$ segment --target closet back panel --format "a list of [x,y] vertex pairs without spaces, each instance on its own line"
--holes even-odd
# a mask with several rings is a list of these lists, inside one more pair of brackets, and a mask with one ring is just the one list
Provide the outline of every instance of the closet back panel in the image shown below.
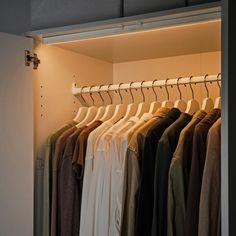
[[32,51],[33,47],[33,43],[31,39],[5,34],[0,33],[0,105],[1,109],[0,122],[0,200],[0,236],[11,236],[16,235],[33,236],[33,191],[34,181],[33,168],[34,164],[33,151],[33,90],[32,67],[26,67],[24,63],[24,50],[28,50]]
[[[188,77],[192,75],[218,74],[221,70],[221,52],[211,52],[207,53],[195,54],[171,57],[162,58],[129,62],[119,63],[115,63],[113,66],[113,82],[116,84],[123,82],[140,81],[146,80],[147,81],[156,79],[160,80],[164,80],[168,78]],[[206,92],[205,88],[203,84],[193,85],[195,97],[199,102],[203,100],[206,96]],[[211,84],[207,84],[210,93],[210,97],[214,99],[219,96],[219,88],[216,82]],[[170,100],[174,101],[179,98],[179,94],[176,85],[172,88],[168,87],[170,95]],[[191,91],[189,87],[180,86],[184,101],[185,100],[189,100],[191,97]],[[160,101],[167,99],[165,89],[155,88],[157,94]],[[148,91],[144,89],[147,101],[151,101],[155,98],[154,94],[151,89]],[[142,101],[142,98],[140,90],[138,91],[133,91],[136,101]],[[122,92],[124,99],[127,103],[131,102],[131,97],[128,93]],[[120,101],[119,96],[115,96],[114,99],[115,103]]]
[[[37,155],[41,155],[41,148],[49,135],[58,129],[66,123],[71,121],[76,115],[80,104],[78,99],[73,96],[71,91],[73,82],[76,82],[79,86],[103,84],[108,84],[112,83],[113,67],[111,63],[106,62],[79,54],[71,51],[62,49],[55,46],[47,46],[37,43],[35,46],[35,51],[40,59],[41,63],[37,71],[34,72],[35,109],[35,146],[36,144]],[[98,94],[93,95],[97,105],[101,104]],[[93,105],[89,95],[85,95],[86,101],[88,101],[89,105]]]

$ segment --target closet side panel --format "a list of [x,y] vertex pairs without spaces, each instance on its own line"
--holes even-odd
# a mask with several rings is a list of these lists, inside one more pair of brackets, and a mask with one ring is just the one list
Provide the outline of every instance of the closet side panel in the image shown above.
[[[148,81],[156,79],[160,80],[164,80],[168,78],[172,78],[185,77],[209,74],[218,74],[221,70],[221,52],[209,52],[211,53],[206,53],[186,55],[154,59],[119,63],[114,64],[113,69],[113,81],[115,84],[123,82],[140,81],[144,80]],[[200,102],[206,96],[206,92],[203,84],[193,85],[195,97]],[[207,84],[210,92],[210,96],[214,99],[219,96],[219,90],[217,84],[213,83],[214,84]],[[170,96],[170,100],[174,101],[179,98],[179,94],[176,85],[172,88],[168,87],[169,92]],[[157,93],[159,101],[166,100],[167,98],[166,92],[164,88],[154,88]],[[181,91],[183,96],[183,99],[188,100],[191,98],[191,91],[188,87],[180,86]],[[147,91],[145,88],[146,100],[149,101],[153,101],[155,98],[154,94],[151,90]],[[137,102],[142,100],[141,92],[140,91],[133,91]],[[131,102],[131,98],[128,93],[121,93],[125,97],[124,101]],[[114,100],[119,103],[119,97],[115,95]]]
[[33,50],[33,44],[31,39],[0,33],[0,106],[1,110],[0,121],[0,236],[11,236],[15,235],[26,236],[33,236],[33,231],[33,164],[33,92],[32,67],[26,67],[24,59],[24,50]]
[[[49,135],[57,130],[67,122],[71,122],[76,115],[78,110],[81,105],[78,99],[72,95],[72,83],[76,82],[79,87],[89,85],[107,84],[112,83],[113,69],[112,64],[86,56],[67,50],[62,49],[55,46],[46,46],[39,43],[35,45],[35,51],[40,59],[41,63],[37,71],[34,72],[35,109],[35,142],[37,153],[40,156],[41,148]],[[97,93],[93,95],[97,105],[101,105],[101,101]],[[84,96],[89,105],[92,105],[92,101],[88,94]],[[107,96],[104,95],[106,101]]]

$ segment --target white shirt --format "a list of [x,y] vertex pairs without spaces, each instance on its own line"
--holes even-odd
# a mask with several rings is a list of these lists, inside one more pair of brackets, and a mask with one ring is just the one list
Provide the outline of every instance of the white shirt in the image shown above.
[[99,203],[97,207],[97,211],[96,218],[98,219],[96,227],[95,235],[102,236],[106,235],[110,235],[109,232],[111,215],[112,197],[114,194],[114,188],[117,188],[117,175],[119,179],[119,172],[116,171],[121,168],[119,168],[118,155],[117,150],[113,148],[112,141],[113,136],[121,129],[125,127],[130,127],[134,125],[136,121],[130,120],[132,121],[123,122],[118,125],[112,127],[100,138],[98,148],[98,152],[100,152],[101,161],[104,169],[101,167],[102,170],[98,172],[100,177],[97,181],[101,181],[102,185],[98,194],[99,198]]
[[97,141],[101,135],[113,125],[113,123],[109,122],[105,121],[107,122],[102,123],[99,127],[90,133],[88,137],[86,153],[85,160],[85,164],[83,184],[82,195],[81,209],[80,228],[80,236],[93,236],[94,234],[94,214],[95,198],[96,196],[94,195],[96,191],[96,179],[97,173],[96,171],[98,167],[97,166],[94,162],[96,162],[95,158],[96,154],[97,145]]
[[110,231],[112,236],[121,236],[122,223],[125,200],[126,195],[127,169],[126,154],[129,142],[134,132],[140,127],[153,117],[153,115],[148,113],[145,113],[141,118],[141,119],[136,122],[136,124],[131,127],[127,129],[127,128],[122,129],[117,133],[116,138],[120,141],[116,141],[116,146],[117,144],[121,145],[116,147],[118,148],[120,155],[119,153],[120,163],[119,167],[120,177],[118,183],[116,187],[116,192],[113,201],[112,205],[113,204],[111,212],[111,216]]

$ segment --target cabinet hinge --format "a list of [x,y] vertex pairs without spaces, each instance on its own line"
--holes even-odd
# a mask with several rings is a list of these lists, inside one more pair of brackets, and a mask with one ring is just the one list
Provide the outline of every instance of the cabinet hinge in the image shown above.
[[25,50],[25,64],[26,66],[30,66],[31,62],[33,65],[33,69],[35,69],[35,71],[38,67],[40,63],[40,61],[36,53],[31,53],[30,51],[26,50]]

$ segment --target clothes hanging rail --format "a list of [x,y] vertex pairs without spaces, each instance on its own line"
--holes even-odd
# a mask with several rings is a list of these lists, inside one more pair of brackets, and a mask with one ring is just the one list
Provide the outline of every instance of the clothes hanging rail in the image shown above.
[[208,83],[214,82],[221,81],[221,75],[220,73],[217,75],[213,75],[195,76],[172,79],[158,80],[139,82],[126,83],[107,85],[89,86],[77,87],[76,83],[72,83],[72,94],[76,96],[76,95],[90,93],[94,93],[112,91],[122,90],[133,89],[147,88],[158,87],[168,86],[181,85],[203,83],[205,82]]

